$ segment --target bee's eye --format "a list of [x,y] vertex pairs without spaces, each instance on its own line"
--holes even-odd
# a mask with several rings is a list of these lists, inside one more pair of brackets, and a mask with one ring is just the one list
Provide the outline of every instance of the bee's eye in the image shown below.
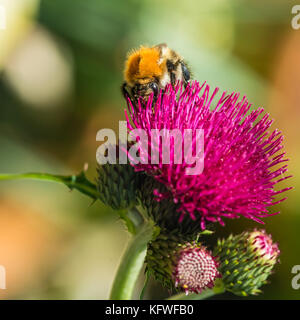
[[152,90],[154,94],[154,96],[157,96],[158,95],[158,91],[159,91],[157,83],[153,82],[150,84],[150,87]]
[[184,63],[182,61],[181,64],[183,76],[186,82],[188,82],[190,79],[190,73],[188,69]]

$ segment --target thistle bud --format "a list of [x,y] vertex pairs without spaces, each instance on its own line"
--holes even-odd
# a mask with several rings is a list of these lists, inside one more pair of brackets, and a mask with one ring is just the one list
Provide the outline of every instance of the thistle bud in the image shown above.
[[167,192],[167,190],[164,185],[163,185],[157,181],[152,177],[146,176],[142,184],[141,189],[139,193],[139,199],[140,197],[142,207],[146,210],[148,215],[160,226],[164,228],[167,228],[169,224],[166,218],[167,216],[173,217],[174,214],[176,214],[176,204],[172,200],[168,199],[160,199],[155,196],[155,191],[159,190],[160,193]]
[[188,242],[181,237],[181,235],[175,232],[169,233],[160,233],[155,240],[149,243],[146,258],[147,267],[146,271],[168,288],[184,291],[188,294],[189,292],[200,293],[207,288],[213,288],[216,277],[220,277],[217,267],[219,267],[215,259],[208,250],[197,241],[192,241]]
[[214,251],[214,254],[217,255],[220,264],[219,269],[222,275],[222,279],[226,290],[241,296],[254,295],[261,292],[260,287],[267,283],[267,279],[272,272],[274,266],[278,260],[280,252],[277,244],[272,241],[271,235],[267,235],[264,230],[255,230],[251,232],[244,232],[235,236],[231,235],[226,239],[219,240],[217,246]]
[[146,176],[143,180],[139,194],[139,198],[142,206],[146,211],[149,217],[153,219],[158,226],[171,232],[171,231],[176,230],[181,233],[187,235],[191,236],[195,236],[199,233],[200,225],[200,218],[197,223],[192,223],[188,216],[180,220],[181,213],[178,212],[179,205],[173,201],[173,199],[167,196],[165,197],[161,195],[166,195],[169,193],[166,187],[161,183],[156,180],[150,176]]
[[258,258],[262,263],[266,263],[270,265],[274,265],[278,260],[278,257],[280,253],[280,251],[277,243],[273,243],[271,235],[267,235],[264,229],[259,231],[255,230],[250,234],[249,238],[250,246],[252,250],[257,252]]
[[98,167],[97,171],[98,173],[97,186],[99,193],[100,200],[105,204],[111,206],[114,210],[125,209],[134,206],[137,202],[137,192],[139,181],[138,173],[135,172],[133,168],[128,164],[105,164]]
[[[117,164],[112,164],[108,163],[101,165],[97,169],[98,175],[97,182],[97,186],[99,193],[100,200],[105,204],[110,206],[116,210],[129,208],[137,204],[137,190],[140,188],[141,174],[135,171],[133,167],[129,164],[118,164],[119,155],[117,152]],[[119,151],[119,147],[117,145],[116,150]]]

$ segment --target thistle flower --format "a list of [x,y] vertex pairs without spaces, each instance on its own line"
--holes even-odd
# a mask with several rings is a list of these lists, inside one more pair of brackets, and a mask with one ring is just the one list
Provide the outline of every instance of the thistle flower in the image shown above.
[[146,260],[147,266],[146,272],[148,272],[168,288],[176,288],[183,291],[185,291],[187,295],[189,292],[200,293],[207,288],[213,288],[216,278],[220,277],[220,274],[217,269],[218,265],[217,261],[206,248],[196,241],[188,241],[175,231],[172,233],[160,233],[155,240],[151,241],[148,245]]
[[220,264],[219,269],[222,275],[222,280],[226,290],[230,291],[237,295],[245,296],[251,294],[252,296],[261,292],[260,287],[267,283],[267,279],[272,272],[274,266],[278,261],[278,257],[280,253],[277,243],[273,243],[271,236],[266,234],[265,230],[255,230],[251,232],[243,232],[242,234],[235,236],[230,235],[227,239],[219,240],[214,252],[214,254],[218,256],[218,260]]
[[[235,93],[227,95],[225,91],[211,111],[210,106],[218,91],[217,87],[210,96],[209,86],[195,81],[184,90],[180,84],[173,89],[170,85],[160,94],[155,104],[150,97],[145,105],[140,101],[138,106],[133,107],[132,102],[128,100],[128,110],[126,114],[128,130],[143,129],[150,138],[152,129],[177,129],[183,136],[186,129],[191,129],[194,135],[197,129],[204,129],[204,168],[202,173],[195,175],[187,174],[187,170],[194,166],[185,158],[178,164],[178,155],[174,151],[176,145],[184,146],[184,141],[176,140],[171,145],[170,160],[168,164],[163,164],[162,157],[163,149],[161,144],[154,147],[159,151],[159,161],[151,160],[149,149],[154,146],[153,139],[145,144],[139,143],[139,154],[143,161],[131,163],[137,171],[145,171],[166,187],[167,192],[162,193],[154,189],[158,201],[164,198],[169,198],[179,205],[177,209],[180,214],[180,222],[186,214],[193,220],[200,218],[202,230],[206,227],[206,222],[218,222],[224,226],[223,218],[238,218],[242,216],[263,224],[262,218],[279,213],[269,213],[267,208],[286,199],[275,200],[275,196],[289,189],[287,188],[276,191],[274,187],[277,183],[288,178],[283,176],[287,169],[287,165],[283,165],[285,152],[277,153],[283,148],[282,143],[283,137],[277,129],[269,134],[268,130],[272,123],[267,113],[260,118],[264,111],[262,108],[249,112],[251,106],[245,97],[239,100],[239,94]],[[198,160],[200,156],[200,151],[196,149],[198,137],[196,133],[189,147]]]
[[199,247],[195,246],[191,246],[181,251],[178,260],[174,273],[175,281],[175,287],[181,287],[187,294],[190,292],[201,293],[203,289],[207,288],[211,288],[214,286],[214,282],[217,277],[221,277],[217,269],[217,264],[214,258],[206,249]]

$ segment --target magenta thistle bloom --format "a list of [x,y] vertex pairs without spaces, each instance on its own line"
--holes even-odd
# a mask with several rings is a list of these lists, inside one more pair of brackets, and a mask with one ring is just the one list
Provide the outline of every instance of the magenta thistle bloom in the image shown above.
[[180,255],[177,261],[174,272],[175,286],[180,288],[184,290],[188,294],[189,292],[200,293],[205,289],[214,287],[215,280],[221,276],[217,269],[218,265],[213,256],[207,251],[201,247],[188,247],[180,252]]
[[149,97],[146,105],[140,102],[138,106],[133,107],[132,102],[128,101],[129,115],[126,111],[128,129],[144,129],[149,138],[153,129],[177,129],[184,136],[186,128],[193,132],[193,138],[189,146],[196,159],[200,159],[200,152],[197,148],[197,129],[203,129],[204,147],[203,157],[204,161],[203,171],[195,175],[187,174],[186,169],[195,166],[184,157],[178,159],[178,154],[173,150],[179,145],[184,149],[184,142],[179,140],[175,137],[171,144],[170,161],[167,165],[161,161],[165,149],[160,145],[152,141],[152,145],[159,151],[159,161],[151,160],[151,141],[139,145],[139,151],[143,163],[132,163],[136,170],[145,171],[167,187],[168,192],[163,194],[156,192],[157,200],[168,197],[178,204],[178,209],[181,214],[180,221],[187,215],[193,220],[200,219],[202,229],[205,229],[205,222],[218,222],[223,225],[223,218],[238,218],[242,216],[263,224],[261,218],[276,214],[268,213],[268,207],[286,199],[275,200],[275,196],[289,189],[287,188],[276,191],[274,185],[288,178],[283,176],[287,169],[287,165],[283,165],[285,153],[279,151],[283,148],[282,143],[283,138],[280,131],[267,132],[273,121],[269,119],[269,114],[262,115],[265,109],[260,108],[249,113],[251,105],[245,97],[239,100],[239,94],[233,93],[227,95],[225,91],[216,103],[215,108],[209,109],[218,91],[218,87],[210,95],[210,87],[205,83],[201,85],[196,81],[183,90],[180,84],[174,88],[168,86],[163,94],[161,92],[155,104]]

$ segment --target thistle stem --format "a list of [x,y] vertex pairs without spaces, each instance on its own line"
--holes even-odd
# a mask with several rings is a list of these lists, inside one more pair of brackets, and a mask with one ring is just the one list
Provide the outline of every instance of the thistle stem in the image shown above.
[[184,293],[180,293],[172,296],[167,299],[168,300],[203,300],[211,297],[215,295],[220,294],[225,292],[225,288],[222,282],[222,280],[219,280],[214,288],[210,289],[208,289],[199,294],[194,293],[187,295]]
[[128,300],[132,298],[133,291],[140,272],[143,266],[147,248],[147,244],[151,239],[154,231],[154,227],[153,223],[149,221],[145,221],[143,225],[140,226],[135,235],[133,235],[123,256],[120,264],[115,278],[113,284],[110,295],[110,300]]
[[177,294],[170,297],[166,300],[201,300],[206,299],[215,295],[216,293],[211,289],[209,289],[204,291],[200,294],[196,294],[194,293],[187,295],[184,293]]
[[145,292],[149,282],[150,276],[148,272],[147,272],[145,276],[146,277],[145,280],[144,285],[140,294],[140,300],[143,300]]
[[[147,248],[147,244],[151,239],[155,229],[153,223],[144,218],[144,217],[136,207],[129,209],[127,220],[125,218],[129,230],[133,235],[126,250],[119,267],[111,290],[110,299],[114,299],[119,300],[124,299],[131,299],[134,287],[140,272],[143,266]],[[64,184],[71,189],[75,189],[89,196],[95,200],[100,196],[95,185],[86,178],[83,172],[78,175],[67,176],[55,175],[44,173],[5,174],[0,174],[0,180],[15,180],[26,179],[50,181]]]
[[61,175],[56,175],[45,173],[23,173],[21,174],[0,174],[0,180],[21,180],[26,179],[35,180],[50,181],[59,183],[63,184],[67,186],[71,189],[76,189],[81,192],[89,196],[94,199],[96,199],[100,196],[95,185],[85,178],[84,174],[78,175],[65,176]]
[[145,222],[145,220],[143,216],[140,212],[136,207],[131,207],[133,208],[128,209],[127,216],[129,218],[133,225],[134,229],[134,234],[136,233],[138,228]]

